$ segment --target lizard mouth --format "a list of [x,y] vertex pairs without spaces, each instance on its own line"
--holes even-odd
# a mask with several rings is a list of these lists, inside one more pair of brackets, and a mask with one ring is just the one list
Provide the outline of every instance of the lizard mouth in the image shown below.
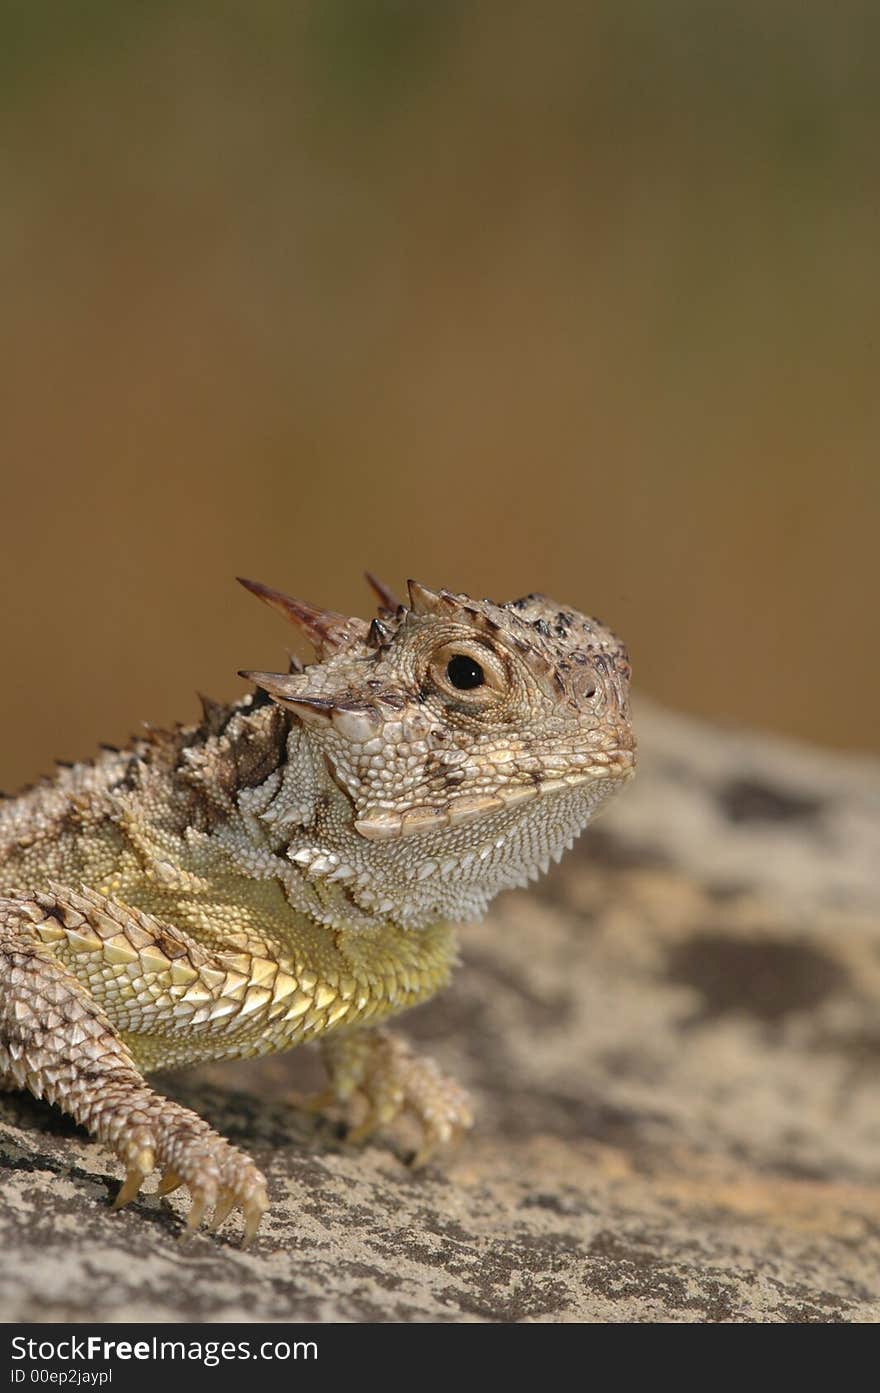
[[367,840],[376,842],[397,840],[402,837],[466,825],[519,804],[546,797],[590,783],[626,779],[634,773],[635,755],[633,749],[621,749],[610,753],[598,752],[592,754],[590,768],[560,776],[547,777],[525,784],[501,788],[493,793],[460,797],[445,807],[422,806],[399,813],[384,809],[368,810],[353,824],[358,833]]

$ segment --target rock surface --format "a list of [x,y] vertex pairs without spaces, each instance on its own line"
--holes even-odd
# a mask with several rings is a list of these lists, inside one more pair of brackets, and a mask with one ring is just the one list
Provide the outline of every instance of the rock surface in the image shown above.
[[250,1151],[269,1174],[273,1208],[251,1250],[238,1251],[236,1230],[177,1241],[185,1199],[144,1197],[120,1214],[108,1208],[121,1172],[111,1157],[59,1114],[19,1094],[0,1098],[1,1319],[6,1320],[683,1321],[860,1322],[880,1320],[880,764],[875,760],[821,754],[776,740],[714,729],[643,706],[637,713],[642,749],[640,777],[541,886],[500,899],[486,923],[462,932],[464,964],[450,993],[408,1017],[403,1029],[473,1089],[478,1105],[478,1128],[455,1157],[419,1176],[404,1168],[408,1139],[402,1132],[356,1153],[345,1148],[333,1125],[297,1114],[287,1096],[318,1081],[308,1053],[169,1076],[160,1084]]

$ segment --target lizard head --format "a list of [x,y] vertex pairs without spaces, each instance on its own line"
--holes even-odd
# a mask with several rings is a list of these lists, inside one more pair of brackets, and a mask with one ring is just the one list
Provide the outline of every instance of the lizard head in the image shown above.
[[[624,645],[605,625],[537,594],[500,605],[409,582],[407,604],[400,604],[385,587],[371,580],[381,604],[372,622],[323,611],[252,582],[241,582],[292,620],[314,643],[319,662],[288,674],[251,672],[246,675],[295,716],[312,748],[320,751],[350,813],[335,864],[372,864],[375,874],[418,884],[422,901],[434,892],[435,910],[453,914],[439,888],[443,879],[473,887],[460,917],[470,917],[499,889],[534,876],[582,830],[594,809],[634,771],[635,749],[628,708],[630,666]],[[339,814],[312,858],[326,865]],[[307,846],[290,854],[308,868]]]

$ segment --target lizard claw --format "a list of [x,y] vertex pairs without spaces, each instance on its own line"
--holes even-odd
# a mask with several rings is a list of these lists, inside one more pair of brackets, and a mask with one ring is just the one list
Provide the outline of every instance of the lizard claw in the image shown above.
[[347,1129],[345,1135],[345,1143],[352,1145],[357,1145],[366,1141],[377,1130],[379,1123],[374,1110],[370,1109],[362,1122]]
[[131,1133],[122,1155],[126,1168],[125,1178],[113,1202],[113,1209],[121,1209],[136,1198],[147,1175],[155,1168],[156,1162],[152,1136],[146,1128],[140,1128]]
[[160,1196],[164,1196],[174,1191],[184,1184],[183,1178],[172,1169],[167,1169],[161,1178],[156,1190],[156,1194]]
[[439,1149],[458,1147],[462,1142],[467,1131],[473,1125],[473,1118],[469,1106],[465,1101],[466,1111],[461,1112],[456,1119],[443,1118],[431,1123],[423,1120],[423,1143],[410,1160],[409,1164],[410,1170],[419,1170],[429,1163]]
[[244,1218],[244,1231],[241,1248],[248,1247],[259,1228],[262,1218],[269,1206],[265,1183],[259,1183],[245,1194],[232,1186],[224,1186],[217,1195],[212,1186],[195,1192],[182,1236],[193,1233],[200,1228],[209,1209],[214,1208],[206,1228],[212,1233],[217,1232],[236,1207],[241,1207]]
[[201,1225],[206,1211],[213,1202],[214,1196],[211,1188],[194,1192],[191,1206],[186,1221],[186,1232],[195,1232]]
[[135,1163],[129,1166],[124,1180],[113,1202],[113,1209],[120,1209],[136,1198],[146,1177],[155,1167],[154,1155],[151,1149],[145,1148],[138,1156]]
[[219,1184],[212,1179],[186,1180],[192,1196],[192,1204],[186,1219],[186,1233],[192,1233],[200,1228],[209,1210],[213,1211],[206,1228],[211,1232],[217,1232],[236,1208],[241,1208],[244,1219],[243,1249],[250,1244],[269,1205],[266,1184],[263,1176],[248,1158],[233,1152],[222,1169]]
[[210,1231],[215,1232],[220,1228],[235,1207],[238,1199],[233,1189],[224,1188],[217,1199],[211,1219],[208,1225]]
[[241,1245],[242,1249],[248,1248],[258,1229],[264,1214],[269,1206],[268,1197],[265,1184],[257,1187],[243,1207],[245,1222],[245,1229]]

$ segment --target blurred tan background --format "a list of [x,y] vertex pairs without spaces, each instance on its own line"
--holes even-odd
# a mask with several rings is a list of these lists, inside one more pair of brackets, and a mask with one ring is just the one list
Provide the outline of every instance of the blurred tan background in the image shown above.
[[593,3],[136,3],[0,4],[0,215],[3,519],[2,784],[8,787],[150,721],[194,717],[194,689],[225,698],[241,690],[237,667],[283,665],[288,631],[232,582],[240,572],[340,609],[364,606],[363,566],[399,585],[405,575],[504,600],[537,588],[608,620],[629,640],[641,689],[678,708],[844,747],[880,747],[878,604],[880,213],[880,6],[871,2]]

